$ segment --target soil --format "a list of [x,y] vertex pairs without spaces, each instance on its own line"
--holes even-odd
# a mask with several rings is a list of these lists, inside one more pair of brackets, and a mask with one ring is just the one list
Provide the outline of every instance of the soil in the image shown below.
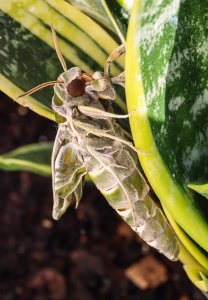
[[[26,172],[1,172],[0,208],[0,300],[22,299],[37,300],[88,300],[101,299],[118,300],[122,299],[131,300],[160,300],[204,300],[205,298],[199,290],[190,282],[185,273],[180,262],[171,262],[141,241],[137,235],[120,219],[96,189],[90,184],[85,184],[84,195],[77,210],[72,206],[59,221],[54,221],[51,216],[52,208],[52,199],[51,178],[46,178]],[[17,147],[30,143],[53,140],[56,133],[56,125],[28,110],[19,106],[4,95],[0,93],[0,111],[1,145],[0,152],[4,153]]]

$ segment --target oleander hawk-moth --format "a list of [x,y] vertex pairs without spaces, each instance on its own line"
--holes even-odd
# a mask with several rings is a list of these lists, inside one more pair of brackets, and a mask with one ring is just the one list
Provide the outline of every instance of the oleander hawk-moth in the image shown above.
[[52,156],[52,172],[54,203],[53,210],[53,219],[59,219],[70,204],[72,197],[75,197],[77,206],[82,196],[84,177],[87,173],[96,186],[115,210],[144,241],[172,260],[176,260],[179,252],[179,245],[175,234],[161,210],[155,203],[152,198],[149,185],[143,175],[136,152],[139,152],[127,138],[125,132],[114,119],[128,117],[128,115],[117,115],[112,112],[111,102],[116,96],[114,86],[116,84],[125,85],[125,72],[116,77],[110,78],[110,63],[125,51],[123,44],[109,56],[103,72],[96,72],[90,75],[76,67],[68,69],[58,46],[55,31],[52,30],[56,51],[64,70],[57,81],[47,82],[27,92],[19,97],[30,94],[48,85],[54,85],[54,96],[52,100],[52,107],[55,113],[61,118],[54,144]]

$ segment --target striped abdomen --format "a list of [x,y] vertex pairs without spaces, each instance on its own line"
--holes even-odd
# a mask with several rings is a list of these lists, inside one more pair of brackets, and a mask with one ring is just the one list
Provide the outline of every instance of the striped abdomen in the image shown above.
[[139,163],[137,157],[132,150],[118,142],[112,142],[112,147],[107,149],[97,150],[93,147],[87,146],[91,156],[86,162],[87,170],[92,180],[110,204],[118,213],[139,235],[142,239],[172,260],[176,260],[179,252],[179,247],[177,239],[174,232],[165,217],[161,210],[152,199],[149,192],[149,187],[139,169]]

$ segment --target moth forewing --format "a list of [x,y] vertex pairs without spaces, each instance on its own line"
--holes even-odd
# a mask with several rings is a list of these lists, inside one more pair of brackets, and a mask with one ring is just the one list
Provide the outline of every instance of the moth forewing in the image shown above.
[[69,133],[66,125],[60,124],[56,137],[53,150],[52,157],[52,173],[53,193],[54,197],[53,214],[53,219],[59,219],[63,215],[70,204],[73,194],[75,195],[76,201],[76,207],[80,199],[81,199],[82,195],[83,176],[86,174],[86,170],[84,166],[83,161],[79,158],[76,147],[76,144],[73,143],[72,137]]

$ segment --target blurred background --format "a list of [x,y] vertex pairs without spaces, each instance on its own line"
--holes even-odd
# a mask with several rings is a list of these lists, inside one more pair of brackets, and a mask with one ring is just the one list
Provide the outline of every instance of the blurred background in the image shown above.
[[[0,300],[22,299],[47,300],[51,299],[58,300],[82,300],[107,299],[118,300],[122,299],[133,300],[160,300],[201,300],[205,299],[201,292],[192,285],[179,262],[171,262],[144,243],[116,214],[107,203],[94,186],[89,183],[85,184],[84,195],[77,210],[73,205],[59,221],[54,221],[51,216],[52,212],[52,197],[51,178],[43,177],[26,172],[1,172],[0,202]],[[56,134],[56,124],[18,105],[1,93],[0,98],[0,127],[1,131],[0,142],[0,148],[1,154],[26,144],[49,141],[53,141]]]

